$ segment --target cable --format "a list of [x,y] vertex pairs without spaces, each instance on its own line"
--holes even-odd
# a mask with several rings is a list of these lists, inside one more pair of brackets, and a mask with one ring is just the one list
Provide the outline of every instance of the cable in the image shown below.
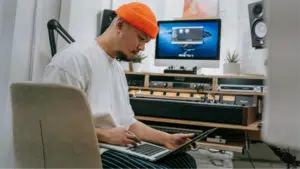
[[255,167],[249,152],[247,149],[246,153],[247,151],[247,155],[250,162],[253,168],[255,169]]
[[283,162],[287,164],[287,167],[288,169],[292,167],[300,167],[300,161],[297,161],[295,156],[294,156],[289,153],[289,149],[281,149],[275,146],[272,146],[265,143],[273,152],[276,156],[280,158]]
[[248,132],[246,130],[245,135],[245,139],[246,143],[245,141],[246,148],[246,152],[249,160],[253,168],[255,169],[255,168],[254,164],[250,155],[249,149],[250,145],[250,142],[248,141],[250,141],[248,136]]

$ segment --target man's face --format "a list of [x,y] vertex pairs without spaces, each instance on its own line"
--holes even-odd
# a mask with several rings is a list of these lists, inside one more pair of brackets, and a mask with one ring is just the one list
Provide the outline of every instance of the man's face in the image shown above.
[[124,22],[123,24],[125,24],[123,26],[119,27],[119,39],[118,46],[119,46],[118,50],[119,56],[123,57],[125,59],[124,57],[126,57],[126,60],[130,60],[136,56],[139,52],[144,50],[145,46],[145,44],[149,42],[151,39],[150,37],[143,32],[130,25],[129,24]]

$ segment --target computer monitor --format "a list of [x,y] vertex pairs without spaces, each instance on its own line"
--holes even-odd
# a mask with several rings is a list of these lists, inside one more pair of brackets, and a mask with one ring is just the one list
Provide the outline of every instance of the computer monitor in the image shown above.
[[155,66],[176,66],[193,67],[197,66],[199,68],[219,68],[220,52],[221,21],[220,19],[200,19],[198,20],[186,20],[158,21],[159,31],[156,39],[155,62]]

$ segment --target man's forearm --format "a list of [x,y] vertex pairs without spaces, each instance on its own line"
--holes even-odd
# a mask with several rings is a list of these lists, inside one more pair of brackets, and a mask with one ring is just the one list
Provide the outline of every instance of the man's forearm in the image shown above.
[[109,141],[108,130],[110,129],[102,128],[95,128],[96,133],[97,137],[97,138],[99,142],[108,143]]
[[137,121],[137,122],[131,125],[129,129],[132,132],[138,136],[141,140],[158,144],[163,145],[167,142],[166,141],[170,135],[170,134],[153,129],[150,127],[146,125],[141,122]]

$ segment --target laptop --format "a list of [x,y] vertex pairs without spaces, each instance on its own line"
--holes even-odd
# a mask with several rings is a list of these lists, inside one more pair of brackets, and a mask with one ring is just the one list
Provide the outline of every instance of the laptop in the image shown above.
[[171,150],[164,147],[147,142],[142,142],[136,146],[127,147],[102,143],[101,142],[100,147],[108,149],[113,150],[144,159],[150,161],[155,162],[174,154],[176,154],[182,152],[192,145],[193,143],[206,137],[217,129],[218,128],[213,128],[195,136],[188,142],[182,145],[176,149],[175,150]]

